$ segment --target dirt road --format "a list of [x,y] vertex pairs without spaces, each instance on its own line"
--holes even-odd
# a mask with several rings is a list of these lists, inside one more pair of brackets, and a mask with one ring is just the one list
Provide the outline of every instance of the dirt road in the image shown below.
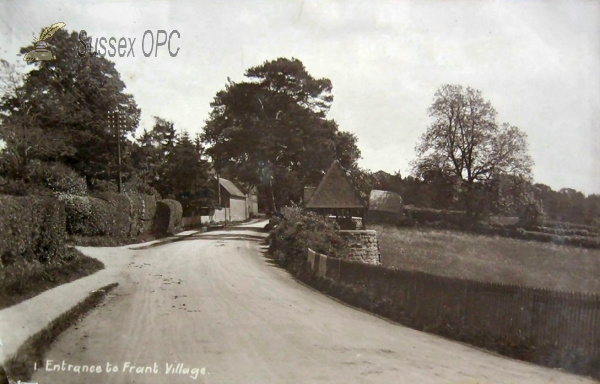
[[38,368],[32,381],[39,383],[290,383],[453,383],[457,384],[494,383],[593,383],[587,379],[493,355],[477,349],[406,328],[349,307],[298,283],[283,270],[275,266],[261,251],[258,239],[265,235],[250,226],[232,231],[222,231],[193,236],[177,242],[143,250],[114,252],[104,248],[84,248],[84,252],[105,262],[124,264],[120,285],[105,304],[92,312],[74,327],[64,333],[45,356],[43,366]]

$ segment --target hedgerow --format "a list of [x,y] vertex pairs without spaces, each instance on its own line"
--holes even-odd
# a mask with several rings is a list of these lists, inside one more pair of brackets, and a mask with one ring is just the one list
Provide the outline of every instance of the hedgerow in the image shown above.
[[282,210],[283,218],[277,222],[275,228],[271,230],[271,251],[282,265],[294,271],[300,270],[306,261],[307,249],[310,248],[317,252],[335,258],[340,257],[348,251],[348,242],[338,234],[338,224],[327,221],[323,218],[311,212],[304,212],[300,207],[287,207]]
[[109,192],[104,192],[89,196],[79,196],[63,194],[59,197],[65,204],[65,209],[67,217],[67,230],[69,234],[83,236],[109,236],[119,238],[132,237],[148,233],[152,230],[152,225],[156,212],[156,201],[154,196],[131,194],[120,194]]
[[57,194],[62,193],[84,196],[88,194],[87,185],[85,179],[78,174],[75,170],[64,164],[55,162],[48,163],[37,161],[32,161],[28,168],[27,177],[28,181],[46,188]]
[[29,261],[38,261],[46,263],[53,262],[61,262],[67,255],[64,251],[64,242],[66,238],[65,224],[66,218],[63,204],[55,198],[46,196],[8,196],[2,195],[0,199],[0,255],[3,266],[22,259]]
[[164,199],[157,202],[156,208],[156,212],[152,230],[155,234],[160,235],[168,234],[171,235],[177,233],[180,229],[182,225],[182,215],[183,211],[181,203],[175,200],[169,199]]

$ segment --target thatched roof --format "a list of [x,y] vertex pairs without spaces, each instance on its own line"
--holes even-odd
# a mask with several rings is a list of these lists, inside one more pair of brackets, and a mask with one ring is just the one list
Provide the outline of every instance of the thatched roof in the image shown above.
[[306,204],[306,208],[311,209],[364,209],[365,207],[360,197],[358,192],[348,179],[344,171],[337,161],[334,161],[318,186],[316,190],[310,199]]
[[400,212],[402,209],[402,200],[401,196],[393,192],[380,190],[372,190],[370,195],[369,202],[369,211],[376,211],[396,213]]
[[310,200],[317,188],[318,187],[304,187],[303,201],[305,205]]

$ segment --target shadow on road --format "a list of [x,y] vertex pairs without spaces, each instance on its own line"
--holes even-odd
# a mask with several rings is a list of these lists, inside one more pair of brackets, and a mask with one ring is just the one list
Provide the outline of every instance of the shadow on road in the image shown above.
[[261,252],[263,256],[263,260],[266,265],[280,269],[284,269],[271,254],[270,255],[267,249],[259,251]]
[[197,232],[187,235],[175,236],[153,244],[136,248],[134,249],[139,250],[153,248],[177,242],[186,241],[209,240],[225,240],[248,241],[264,241],[268,235],[264,228],[256,227],[231,227],[221,229],[211,232],[207,232],[203,233]]

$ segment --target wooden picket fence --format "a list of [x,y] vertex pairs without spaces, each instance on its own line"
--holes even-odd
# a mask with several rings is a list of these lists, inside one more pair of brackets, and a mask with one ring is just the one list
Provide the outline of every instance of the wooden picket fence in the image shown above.
[[358,290],[375,302],[384,303],[409,321],[409,325],[419,329],[450,329],[461,334],[462,339],[470,340],[478,337],[490,340],[499,340],[507,346],[526,346],[531,351],[528,356],[518,357],[545,365],[564,368],[571,371],[595,376],[600,375],[600,295],[591,293],[565,292],[521,286],[452,278],[413,271],[386,268],[379,265],[371,265],[326,257],[308,249],[308,263],[318,277],[326,278]]

